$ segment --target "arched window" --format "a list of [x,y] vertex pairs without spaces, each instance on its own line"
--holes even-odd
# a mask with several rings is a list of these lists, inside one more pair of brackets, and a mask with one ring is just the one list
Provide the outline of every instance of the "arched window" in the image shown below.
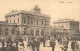
[[43,21],[41,23],[43,26]]
[[15,24],[15,19],[14,22]]
[[27,34],[27,30],[28,29],[24,28],[24,33],[22,34],[26,35]]
[[39,29],[36,29],[36,35],[39,35]]
[[33,24],[33,20],[31,20],[31,24]]
[[26,23],[26,20],[24,18],[24,23]]
[[44,29],[41,29],[41,36],[45,35],[44,34]]
[[30,29],[30,34],[33,35],[34,35],[34,29]]
[[38,19],[36,24],[38,25]]

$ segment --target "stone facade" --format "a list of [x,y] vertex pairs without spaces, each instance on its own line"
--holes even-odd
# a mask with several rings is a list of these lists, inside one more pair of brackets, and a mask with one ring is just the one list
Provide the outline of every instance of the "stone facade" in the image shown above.
[[46,34],[50,34],[50,16],[42,14],[41,15],[40,8],[38,6],[34,6],[36,7],[34,8],[30,11],[20,10],[22,11],[16,11],[12,10],[12,12],[8,14],[5,15],[5,20],[6,22],[12,24],[10,23],[17,24],[17,34],[24,34],[37,35],[42,35],[42,36]]
[[64,34],[69,35],[75,34],[74,35],[80,34],[79,33],[79,22],[74,20],[68,19],[63,19],[56,21],[53,23],[54,27],[53,29],[56,29],[56,32],[58,32],[58,34],[62,35],[66,35]]
[[9,24],[3,21],[0,21],[0,35],[4,36],[5,34],[6,36],[9,35],[14,34],[12,35],[16,34],[16,24]]

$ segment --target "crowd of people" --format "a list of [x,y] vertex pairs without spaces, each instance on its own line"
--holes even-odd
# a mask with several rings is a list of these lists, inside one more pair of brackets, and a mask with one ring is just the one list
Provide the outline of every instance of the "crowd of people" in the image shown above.
[[[24,47],[25,48],[25,46],[27,46],[27,48],[30,48],[32,51],[40,51],[40,45],[41,45],[41,42],[43,44],[43,47],[46,47],[46,42],[47,40],[50,40],[49,45],[50,45],[50,47],[52,47],[52,51],[55,51],[55,47],[57,45],[57,42],[58,42],[59,45],[61,45],[60,48],[62,51],[68,51],[68,48],[71,48],[72,49],[72,51],[79,51],[80,50],[80,47],[79,47],[80,46],[77,40],[72,40],[65,37],[58,37],[58,38],[54,38],[53,36],[50,37],[50,36],[47,38],[45,36],[42,36],[40,37],[40,36],[36,36],[35,38],[34,36],[24,36],[23,34],[22,36],[14,36],[14,37],[13,36],[3,37],[3,36],[0,36],[0,51],[25,51]],[[24,43],[24,41],[26,42]],[[56,42],[56,41],[58,41]],[[26,43],[26,45],[25,44]]]

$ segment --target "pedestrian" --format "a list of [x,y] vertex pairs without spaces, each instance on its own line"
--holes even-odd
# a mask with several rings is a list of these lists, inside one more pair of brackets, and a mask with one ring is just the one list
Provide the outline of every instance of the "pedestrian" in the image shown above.
[[43,47],[45,47],[46,39],[46,37],[43,37]]
[[79,51],[79,45],[76,41],[75,46],[75,51]]
[[75,42],[73,40],[71,43],[71,47],[72,51],[75,51]]
[[5,47],[3,46],[5,46],[5,42],[3,38],[2,41],[2,46],[1,51],[5,51]]
[[56,43],[55,44],[55,40],[51,40],[50,42],[51,48],[52,46],[52,51],[54,51]]
[[40,40],[38,38],[36,42],[37,51],[39,51],[40,45]]
[[67,51],[68,47],[68,41],[64,41],[63,47],[64,45],[64,51]]

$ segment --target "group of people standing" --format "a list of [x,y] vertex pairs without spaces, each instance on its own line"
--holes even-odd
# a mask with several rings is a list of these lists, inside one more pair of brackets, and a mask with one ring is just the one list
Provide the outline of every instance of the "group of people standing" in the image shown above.
[[[40,37],[28,36],[20,36],[16,37],[0,37],[0,43],[1,47],[0,45],[0,51],[25,51],[25,46],[26,46],[28,46],[26,47],[31,49],[31,51],[40,51],[40,45],[43,44],[43,47],[46,47],[46,43],[48,43],[45,41],[50,40],[49,44],[50,42],[49,46],[50,45],[51,48],[52,46],[52,51],[55,51],[55,47],[56,48],[55,46],[61,45],[63,46],[60,46],[60,50],[63,51],[69,51],[68,48],[69,48],[73,49],[70,51],[79,51],[80,50],[79,43],[78,44],[76,40],[70,40],[66,38],[54,38],[52,37],[51,39],[51,37],[47,39],[45,36]],[[59,51],[57,49],[56,51]],[[25,40],[25,43],[24,42]],[[70,42],[71,42],[71,43],[70,44]],[[70,46],[71,46],[71,47],[70,48]],[[58,47],[57,46],[57,48],[58,48]],[[27,49],[26,48],[26,50],[27,50]],[[25,44],[26,43],[26,45]]]

